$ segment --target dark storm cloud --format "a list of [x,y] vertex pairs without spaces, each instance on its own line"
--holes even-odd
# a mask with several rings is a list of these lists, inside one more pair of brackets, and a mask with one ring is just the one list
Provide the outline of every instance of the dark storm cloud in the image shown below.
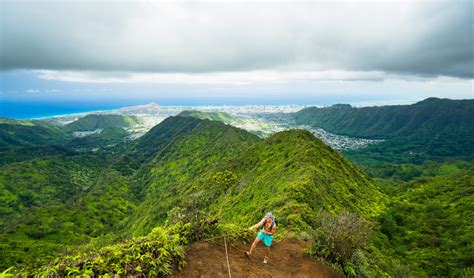
[[109,2],[92,3],[88,2],[24,2],[2,1],[1,6],[1,42],[0,47],[1,69],[81,70],[99,72],[134,72],[181,73],[265,70],[288,71],[321,71],[332,70],[355,71],[378,71],[390,74],[404,74],[426,76],[444,75],[463,78],[473,78],[474,73],[473,32],[473,2],[369,3],[332,3],[328,2],[284,4],[272,3],[203,3],[183,4],[132,2],[116,4]]

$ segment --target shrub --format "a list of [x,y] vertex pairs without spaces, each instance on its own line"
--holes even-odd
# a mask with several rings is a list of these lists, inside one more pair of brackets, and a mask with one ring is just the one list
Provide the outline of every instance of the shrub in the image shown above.
[[187,242],[186,236],[189,231],[189,225],[176,225],[165,228],[158,227],[145,237],[134,238],[120,243],[102,248],[95,252],[83,253],[72,256],[65,256],[59,257],[48,264],[36,269],[29,269],[17,270],[16,274],[22,276],[62,277],[69,276],[92,276],[94,277],[108,275],[144,277],[152,277],[170,275],[173,268],[181,268],[185,266],[184,257],[184,246]]
[[336,216],[324,212],[319,214],[317,221],[317,228],[315,226],[314,241],[309,252],[312,255],[318,257],[331,264],[348,276],[363,276],[364,269],[367,269],[367,263],[363,255],[360,251],[365,245],[369,237],[372,226],[371,223],[353,213],[343,213]]

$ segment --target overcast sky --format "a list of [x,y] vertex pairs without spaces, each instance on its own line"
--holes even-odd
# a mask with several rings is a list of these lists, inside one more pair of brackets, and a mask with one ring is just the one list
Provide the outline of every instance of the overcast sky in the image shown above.
[[316,103],[318,99],[334,97],[334,101],[340,102],[345,96],[349,102],[378,101],[414,101],[429,96],[456,98],[473,98],[474,54],[473,1],[420,1],[382,2],[378,1],[308,2],[292,1],[288,3],[260,2],[205,2],[95,1],[0,1],[0,23],[1,99],[59,99],[71,97],[132,97],[147,99],[186,99],[191,98],[214,99],[245,99],[249,102],[280,98],[288,102],[300,102]]

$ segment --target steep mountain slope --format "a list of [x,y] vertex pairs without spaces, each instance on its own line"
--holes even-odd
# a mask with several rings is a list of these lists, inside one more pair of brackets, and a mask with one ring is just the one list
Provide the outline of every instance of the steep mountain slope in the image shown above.
[[8,123],[0,123],[0,150],[10,149],[16,147],[35,146],[47,144],[57,144],[65,142],[66,132],[59,127],[47,125],[39,125],[32,123],[27,125],[22,123],[16,123],[16,121],[10,122]]
[[380,139],[424,133],[441,132],[453,130],[467,134],[468,131],[473,129],[474,119],[471,117],[474,112],[474,100],[453,100],[445,99],[429,98],[412,105],[405,105],[355,108],[348,105],[336,105],[325,108],[319,108],[313,107],[304,109],[294,114],[297,123],[308,124],[324,128],[331,132],[352,136],[373,138]]
[[[89,117],[79,126],[91,128],[103,127],[100,133],[82,137],[72,137],[70,128],[49,125],[39,121],[7,121],[0,130],[15,138],[21,139],[21,143],[1,150],[0,169],[0,234],[1,244],[0,266],[5,267],[21,262],[31,262],[47,258],[58,251],[84,242],[102,235],[113,233],[115,228],[134,206],[136,195],[127,177],[123,177],[121,172],[115,169],[116,156],[107,149],[122,141],[122,151],[127,148],[127,142],[123,142],[128,134],[124,129],[113,125],[129,124],[126,117],[101,117]],[[100,147],[98,154],[89,152]]]
[[[132,126],[140,121],[134,117],[115,115],[88,115],[80,119],[63,127],[40,120],[25,120],[19,121],[12,119],[0,118],[0,165],[53,155],[71,155],[78,151],[83,151],[100,150],[101,153],[107,151],[112,147],[123,142],[127,139],[128,134],[123,128]],[[73,132],[80,131],[93,131],[95,130],[100,132],[86,136],[79,137],[73,136]]]
[[94,186],[104,162],[99,158],[87,156],[70,157],[66,156],[53,156],[13,164],[0,167],[0,242],[0,267],[7,267],[18,262],[32,262],[45,256],[51,254],[63,244],[75,242],[80,242],[85,239],[87,225],[93,225],[93,220],[89,224],[81,225],[77,220],[79,209],[75,210],[68,206],[79,196]]
[[230,189],[228,195],[221,199],[225,205],[221,208],[223,220],[236,223],[252,223],[267,211],[276,212],[280,219],[282,225],[298,230],[307,228],[313,225],[317,214],[321,210],[326,210],[331,212],[354,211],[366,217],[374,216],[380,211],[382,202],[382,195],[378,190],[358,168],[336,151],[327,146],[308,131],[300,130],[290,130],[278,133],[252,146],[242,154],[228,162],[225,169],[234,172],[239,179],[239,183]]
[[[141,176],[144,170],[136,171],[137,168],[149,169],[146,162],[142,163],[135,157],[143,158],[140,152],[134,153],[138,145],[142,151],[153,158],[153,153],[159,153],[169,145],[163,142],[173,142],[185,135],[190,123],[204,133],[209,132],[219,137],[219,132],[226,133],[229,139],[215,140],[222,145],[228,145],[229,149],[233,148],[232,140],[242,135],[250,140],[256,140],[254,136],[219,123],[188,118],[176,117],[164,122],[161,126],[152,130],[137,143],[129,142],[121,157],[112,156],[107,153],[86,156],[72,153],[68,156],[49,156],[0,167],[0,210],[2,220],[0,234],[2,240],[0,262],[0,267],[6,267],[19,262],[32,262],[38,259],[44,259],[60,249],[69,248],[79,243],[107,234],[112,235],[122,228],[124,236],[130,237],[129,227],[121,221],[131,215],[137,204],[139,197],[143,198],[145,185]],[[185,137],[175,148],[181,149],[182,157],[186,156],[192,158],[194,139],[199,139],[199,132],[197,136]],[[78,143],[100,145],[102,139],[97,136],[88,136],[79,141],[73,141],[67,145],[73,144],[76,148]],[[214,147],[217,155],[224,156],[225,152],[215,144],[208,144],[199,151],[204,152]],[[196,164],[196,171],[203,171],[206,164]],[[186,168],[182,168],[182,175],[186,175]],[[208,157],[215,163],[216,157]],[[174,169],[172,165],[168,165],[167,168]],[[215,127],[216,133],[212,133],[214,125]],[[174,134],[171,127],[176,129]],[[167,156],[172,158],[174,153]],[[166,130],[166,134],[160,132]],[[108,127],[104,131],[112,128]]]
[[148,160],[153,159],[156,155],[158,153],[179,137],[190,132],[201,123],[199,120],[192,117],[169,117],[162,122],[151,129],[135,143],[133,149],[132,147],[131,155],[138,157],[143,160]]
[[[364,267],[374,267],[373,275],[386,271],[392,275],[407,273],[414,275],[458,274],[472,266],[472,245],[469,241],[472,225],[472,170],[463,164],[454,170],[448,163],[441,169],[424,169],[433,173],[433,177],[419,179],[396,188],[392,202],[356,165],[305,130],[287,130],[262,139],[243,130],[219,122],[188,117],[169,117],[137,140],[124,142],[119,154],[104,152],[76,153],[33,157],[24,161],[0,166],[0,269],[20,263],[31,273],[65,275],[69,273],[87,275],[113,273],[120,275],[167,275],[172,267],[182,266],[184,253],[183,245],[208,237],[225,234],[255,236],[243,230],[258,221],[266,211],[272,211],[278,216],[280,230],[279,235],[299,235],[307,239],[318,231],[322,211],[336,216],[343,212],[352,212],[375,223],[372,231],[375,240],[356,257],[365,261]],[[108,137],[125,130],[118,127],[106,127],[104,139],[98,133],[73,142],[89,147],[94,145],[106,146]],[[47,259],[61,251],[55,263],[43,264],[40,270],[33,262],[38,259]],[[281,267],[293,273],[295,269],[285,263],[294,262],[280,253]],[[313,269],[314,265],[298,253],[296,262]],[[208,254],[195,252],[195,257],[215,254],[209,250]],[[63,144],[64,151],[69,151],[71,145]],[[234,252],[235,262],[243,263]]]
[[[116,247],[122,255],[134,250],[141,254],[142,244],[155,242],[155,227],[166,224],[172,214],[181,208],[190,213],[205,217],[204,222],[210,225],[216,221],[222,225],[233,225],[239,230],[258,220],[265,211],[272,210],[278,215],[282,229],[289,231],[307,231],[313,228],[318,211],[325,210],[332,212],[354,211],[365,217],[371,217],[379,213],[382,195],[358,168],[306,131],[293,130],[280,133],[263,140],[243,130],[218,122],[178,116],[167,119],[135,142],[131,142],[128,149],[120,159],[110,162],[114,157],[106,157],[102,164],[92,161],[89,167],[78,172],[90,172],[90,176],[75,176],[75,160],[80,161],[82,156],[70,158],[50,158],[51,162],[35,161],[24,162],[3,168],[1,174],[5,183],[2,190],[5,212],[9,214],[2,225],[2,251],[11,250],[0,258],[4,267],[21,262],[31,262],[38,258],[47,258],[59,249],[71,250],[77,244],[96,238],[95,242],[115,243],[117,237],[128,238],[139,235],[149,235],[143,239],[133,239],[131,244],[121,243],[99,250],[101,255],[91,257],[94,265],[100,266],[99,257],[111,263],[116,253],[108,252]],[[38,186],[34,187],[57,193],[58,197],[47,202],[33,201],[34,207],[28,207],[29,214],[15,213],[13,205],[21,194],[8,187],[12,178],[24,181],[27,185],[33,178]],[[191,239],[206,237],[186,224],[180,233],[180,245]],[[82,268],[80,262],[66,257],[67,264],[74,264],[69,271]],[[49,187],[45,187],[53,176],[63,177]],[[128,273],[140,273],[141,270],[124,266]],[[162,248],[177,248],[169,251],[179,255],[179,248],[166,245]],[[61,193],[60,188],[69,188],[73,193]],[[38,176],[35,169],[43,169],[44,173]],[[69,160],[67,164],[61,164],[61,159]],[[26,185],[17,190],[28,191]],[[150,256],[159,256],[155,249]],[[166,236],[176,244],[171,234]],[[39,163],[43,168],[36,167],[33,163]],[[58,271],[67,271],[60,267]]]
[[0,166],[15,162],[25,161],[37,157],[52,155],[59,155],[68,154],[72,151],[61,146],[71,138],[66,131],[59,127],[47,124],[40,121],[35,121],[25,120],[19,121],[11,119],[0,118]]
[[19,163],[0,168],[0,203],[2,207],[2,221],[0,227],[0,238],[2,242],[0,246],[0,267],[7,267],[17,263],[31,263],[47,259],[59,251],[73,250],[78,249],[80,245],[98,238],[101,243],[108,243],[114,240],[119,230],[121,221],[132,213],[137,204],[137,191],[136,184],[114,168],[114,164],[99,156],[73,156],[71,157],[52,157]]
[[[153,159],[138,172],[145,177],[143,182],[146,188],[143,193],[144,199],[142,204],[138,207],[136,212],[130,217],[130,229],[136,234],[146,234],[155,226],[163,223],[169,210],[189,198],[196,186],[201,186],[205,179],[225,158],[235,155],[259,139],[255,136],[245,131],[219,122],[198,119],[191,117],[183,117],[178,116],[169,118],[153,129],[146,135],[138,140],[136,147],[147,145],[147,155],[154,155]],[[164,131],[169,132],[166,126],[173,126],[172,132],[176,135],[164,139]]]
[[393,195],[390,206],[381,216],[381,231],[388,239],[389,245],[382,249],[386,252],[393,252],[395,256],[399,256],[414,275],[424,273],[431,277],[468,277],[474,263],[474,246],[472,238],[474,231],[474,186],[474,171],[471,165],[472,169],[428,178],[420,178],[399,187]]
[[[262,141],[242,130],[216,122],[198,120],[201,126],[168,145],[146,168],[147,187],[143,203],[137,209],[131,218],[131,229],[137,234],[145,234],[158,224],[162,224],[170,210],[175,207],[185,207],[190,203],[199,201],[200,196],[208,194],[213,197],[208,206],[213,215],[224,222],[247,225],[259,219],[264,212],[271,210],[278,214],[282,225],[291,226],[296,230],[307,228],[312,224],[317,212],[322,209],[337,212],[345,210],[354,211],[368,217],[377,214],[381,208],[377,206],[382,200],[382,195],[360,170],[341,155],[327,146],[307,131],[295,130],[280,133]],[[227,180],[223,183],[216,181],[221,178]]]
[[[387,155],[391,157],[402,154],[408,158],[422,159],[427,156],[434,157],[445,157],[452,156],[473,158],[474,148],[474,100],[455,100],[430,98],[412,105],[355,108],[348,105],[336,105],[325,108],[310,108],[304,109],[294,114],[295,121],[299,124],[308,124],[314,127],[320,127],[337,134],[376,139],[386,139],[386,141],[378,145],[372,146],[362,152],[369,152],[381,159]],[[383,154],[377,156],[377,152]]]

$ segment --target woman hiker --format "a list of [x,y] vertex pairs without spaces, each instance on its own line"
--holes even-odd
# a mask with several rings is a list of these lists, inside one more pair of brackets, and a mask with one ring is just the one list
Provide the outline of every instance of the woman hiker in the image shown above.
[[277,229],[276,220],[274,216],[269,211],[262,220],[253,226],[248,229],[250,230],[254,230],[258,228],[263,226],[262,230],[258,234],[251,247],[249,251],[244,253],[249,259],[254,250],[260,241],[263,241],[265,246],[265,255],[263,263],[267,264],[270,251],[270,247],[272,243],[273,236]]

